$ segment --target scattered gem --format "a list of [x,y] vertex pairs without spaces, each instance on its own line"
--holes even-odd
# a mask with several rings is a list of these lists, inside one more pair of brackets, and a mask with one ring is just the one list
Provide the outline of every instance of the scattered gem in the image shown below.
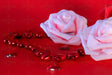
[[35,53],[34,54],[37,56],[40,56],[44,53],[41,51],[37,50],[33,52]]
[[8,43],[8,40],[4,40],[4,43]]
[[50,58],[50,51],[46,51],[41,55],[41,59],[44,60],[50,60],[51,56]]
[[55,64],[56,65],[48,65],[46,69],[52,71],[60,70],[60,66]]
[[28,33],[24,33],[24,36],[28,39],[32,38],[33,34],[30,32],[26,32]]
[[84,49],[79,49],[78,51],[80,56],[84,56],[85,54],[86,53],[82,50]]
[[29,45],[25,45],[25,48],[28,48]]
[[15,46],[18,44],[14,42],[13,43],[12,41],[12,45]]
[[71,59],[72,55],[71,54],[67,54],[67,55],[66,59],[69,60]]
[[78,58],[79,56],[79,54],[77,53],[74,54],[73,53],[71,59],[74,60]]
[[60,62],[61,60],[62,59],[58,56],[54,56],[53,59],[56,61]]
[[15,53],[11,53],[13,54],[7,54],[4,56],[8,58],[12,57],[16,57],[18,55]]
[[35,34],[35,37],[38,38],[42,38],[43,36],[43,34],[41,33],[39,34]]
[[67,54],[67,57],[66,57],[68,60],[72,59],[70,60],[74,60],[78,58],[79,56],[79,55],[78,51],[73,52],[75,53]]
[[19,43],[17,43],[17,46],[21,48],[25,47],[24,46],[23,44]]
[[51,57],[50,56],[46,56],[42,55],[41,58],[43,60],[47,61],[51,59]]
[[12,37],[14,39],[21,39],[22,37],[22,35],[18,33],[14,33]]
[[38,38],[42,38],[43,36],[43,34],[39,34],[38,37]]
[[36,51],[38,49],[34,48],[31,48],[32,51]]
[[56,55],[58,56],[62,59],[60,60],[65,60],[66,59],[66,55]]
[[30,49],[32,49],[32,46],[30,45],[27,47]]
[[8,44],[11,45],[13,43],[9,41],[8,40]]

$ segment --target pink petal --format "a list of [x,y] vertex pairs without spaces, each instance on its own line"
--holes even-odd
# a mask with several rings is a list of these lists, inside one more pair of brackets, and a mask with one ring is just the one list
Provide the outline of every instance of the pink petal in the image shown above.
[[107,54],[110,55],[112,54],[112,48],[110,49],[103,49],[102,51]]
[[93,55],[98,55],[100,53],[93,51],[91,51],[87,46],[87,40],[90,32],[92,28],[92,26],[88,28],[85,28],[83,31],[83,32],[80,33],[81,41],[84,48],[86,54],[88,55],[92,54]]
[[103,60],[112,59],[112,55],[108,55],[108,54],[103,53],[99,55],[91,55],[92,58],[97,61]]

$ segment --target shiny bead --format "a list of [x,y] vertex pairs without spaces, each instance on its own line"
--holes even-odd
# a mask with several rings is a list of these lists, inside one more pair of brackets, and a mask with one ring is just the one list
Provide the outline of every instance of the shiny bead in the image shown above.
[[45,52],[40,51],[39,55],[40,54],[41,55]]
[[34,50],[31,52],[35,53],[41,51],[38,49]]
[[30,49],[32,49],[32,46],[30,45],[27,47]]
[[65,60],[66,58],[66,56],[61,56],[61,60]]
[[24,45],[20,43],[17,43],[17,46],[21,48],[25,46]]
[[8,58],[12,57],[16,57],[18,55],[15,53],[11,53],[13,54],[7,54],[4,56]]
[[86,53],[82,50],[84,49],[79,49],[78,51],[80,56],[84,56],[85,54]]
[[7,58],[11,57],[11,54],[8,54],[4,56],[8,57]]
[[8,40],[8,44],[11,45],[13,43],[9,41]]
[[80,54],[76,53],[72,55],[71,59],[74,60],[78,58],[80,56],[78,55]]
[[18,48],[20,44],[18,42],[17,44]]
[[24,45],[22,44],[20,44],[19,47],[24,47]]
[[14,46],[18,45],[14,42],[12,42],[12,45]]
[[22,37],[22,35],[18,33],[14,33],[12,37],[14,39],[21,39]]
[[25,45],[25,48],[28,48],[29,45]]
[[29,32],[28,33],[24,33],[24,36],[28,39],[32,38],[33,34]]
[[43,34],[39,34],[38,38],[42,38],[43,36]]
[[8,43],[8,40],[4,40],[4,43]]
[[50,60],[52,58],[49,56],[47,56],[43,59],[46,60]]
[[54,60],[60,62],[61,60],[62,59],[58,56],[54,56],[53,59]]
[[42,55],[41,58],[41,59],[46,61],[51,59],[51,57],[50,56],[46,56]]
[[43,36],[43,34],[39,33],[41,34],[35,34],[35,37],[38,38],[42,38]]
[[48,65],[46,69],[52,71],[60,70],[60,66],[55,64],[56,65],[51,65],[53,64],[49,65]]
[[31,51],[36,51],[38,49],[34,48],[31,48]]
[[35,34],[35,37],[38,37],[39,35],[40,34]]
[[70,59],[74,60],[78,58],[79,57],[79,53],[70,53],[72,54],[68,54],[67,57],[68,61]]
[[36,52],[35,53],[36,56],[40,56],[40,52],[38,51]]
[[44,60],[50,60],[51,56],[50,58],[50,51],[46,51],[41,55],[41,59]]
[[60,55],[61,60],[65,60],[66,59],[66,55]]
[[71,54],[67,54],[67,55],[66,59],[70,60],[72,56]]
[[32,50],[32,46],[30,45],[25,45],[24,47]]
[[33,52],[35,53],[34,54],[37,56],[40,56],[44,53],[38,50],[37,50]]

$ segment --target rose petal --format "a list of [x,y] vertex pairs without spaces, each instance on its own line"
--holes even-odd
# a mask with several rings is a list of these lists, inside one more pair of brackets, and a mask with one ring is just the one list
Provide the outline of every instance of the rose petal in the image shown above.
[[112,59],[112,55],[108,55],[104,53],[103,53],[99,55],[91,55],[92,58],[97,61],[103,60]]
[[92,26],[88,28],[85,28],[83,31],[83,32],[80,33],[80,35],[82,43],[83,46],[86,54],[88,55],[92,54],[93,55],[98,55],[100,53],[93,51],[89,50],[89,48],[87,46],[87,39],[91,30],[92,30]]
[[97,37],[95,38],[103,43],[107,43],[112,42],[112,35],[110,36],[105,36]]
[[81,31],[85,28],[87,28],[87,19],[81,16],[77,15],[76,14],[75,26],[76,24],[77,33]]
[[112,49],[103,49],[102,51],[107,54],[110,55],[112,54]]
[[[72,45],[80,45],[80,39],[77,39],[78,37],[77,38],[75,37],[67,41],[64,40],[58,37],[54,36],[55,37],[51,37],[55,43],[59,43]],[[75,41],[75,39],[76,39],[76,40]]]

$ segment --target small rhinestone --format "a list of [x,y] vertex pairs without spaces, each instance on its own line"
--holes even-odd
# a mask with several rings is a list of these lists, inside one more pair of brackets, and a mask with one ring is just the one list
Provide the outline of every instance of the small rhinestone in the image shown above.
[[31,48],[32,51],[36,51],[38,49],[34,48]]
[[80,56],[84,56],[85,54],[86,53],[82,50],[84,49],[79,49],[78,52]]
[[50,64],[52,65],[48,65],[46,69],[52,71],[60,70],[60,66],[58,65],[54,65]]
[[13,43],[9,41],[8,40],[8,44],[11,45]]
[[24,36],[28,39],[32,38],[33,34],[29,32],[28,33],[24,33]]
[[21,48],[25,46],[24,45],[20,43],[17,43],[17,46]]
[[12,42],[12,45],[14,46],[18,45],[14,42]]
[[22,37],[22,35],[18,33],[14,33],[12,37],[14,39],[21,39]]
[[50,51],[46,51],[41,55],[41,59],[44,60],[50,60]]
[[54,56],[53,59],[56,61],[60,62],[61,60],[62,59],[58,56]]
[[60,60],[65,60],[66,59],[66,55],[56,55],[58,56],[62,59]]
[[18,55],[15,53],[11,53],[13,54],[7,54],[4,56],[8,58],[12,57],[16,57]]
[[8,40],[4,40],[4,43],[8,43]]

